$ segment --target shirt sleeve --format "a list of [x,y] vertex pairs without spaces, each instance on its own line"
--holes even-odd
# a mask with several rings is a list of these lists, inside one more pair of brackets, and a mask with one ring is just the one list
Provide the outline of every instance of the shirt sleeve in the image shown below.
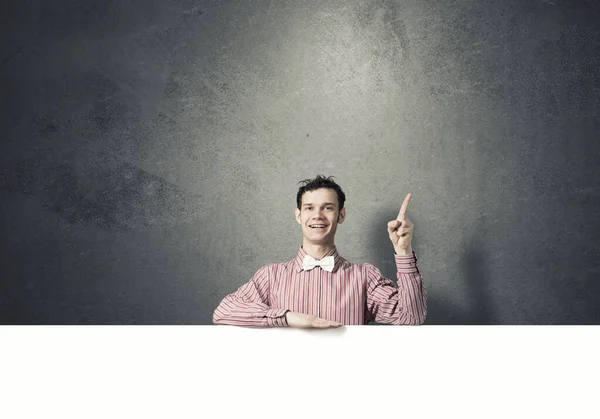
[[221,302],[215,310],[213,314],[213,323],[217,325],[229,325],[251,327],[279,327],[288,326],[285,317],[286,309],[272,309],[269,305],[269,269],[268,265],[258,270],[249,282],[243,285],[235,292],[226,296]]
[[389,279],[383,276],[378,268],[370,264],[365,264],[367,268],[367,311],[368,321],[374,321],[378,323],[401,325],[419,325],[424,323],[427,313],[427,292],[423,284],[423,279],[418,269],[416,255],[414,254],[407,256],[394,255],[397,268],[397,286]]

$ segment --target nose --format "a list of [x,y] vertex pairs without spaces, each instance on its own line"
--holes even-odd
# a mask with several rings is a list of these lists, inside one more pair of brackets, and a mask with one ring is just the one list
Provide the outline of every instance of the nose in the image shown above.
[[324,218],[321,215],[322,210],[320,209],[316,209],[314,214],[312,218],[314,220],[321,220]]

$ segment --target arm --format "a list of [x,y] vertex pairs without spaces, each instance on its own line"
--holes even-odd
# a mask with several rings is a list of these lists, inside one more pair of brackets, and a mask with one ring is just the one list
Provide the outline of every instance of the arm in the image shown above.
[[427,313],[427,293],[423,285],[423,279],[417,267],[417,260],[411,245],[415,225],[405,216],[412,196],[409,192],[404,200],[396,220],[388,222],[388,229],[389,237],[394,247],[398,286],[396,287],[390,279],[384,277],[375,266],[367,264],[367,318],[380,323],[418,325],[424,323]]
[[321,328],[338,327],[342,324],[302,313],[296,313],[286,309],[272,309],[269,305],[270,300],[269,277],[269,266],[265,266],[258,271],[250,281],[242,286],[236,292],[226,296],[215,310],[213,314],[213,323],[217,325],[228,325],[252,327],[275,327],[288,326],[296,328]]
[[370,264],[365,264],[367,268],[367,301],[368,321],[374,321],[380,323],[399,325],[419,325],[424,322],[427,314],[427,292],[423,285],[423,279],[417,267],[417,260],[414,254],[406,256],[395,255],[398,285],[397,287],[391,280],[382,275],[379,269]]
[[275,327],[288,326],[285,315],[288,310],[284,309],[272,309],[269,305],[269,295],[270,291],[269,282],[269,269],[267,265],[258,270],[249,282],[243,285],[235,292],[226,296],[215,310],[213,314],[213,323],[217,325],[228,325],[252,327]]

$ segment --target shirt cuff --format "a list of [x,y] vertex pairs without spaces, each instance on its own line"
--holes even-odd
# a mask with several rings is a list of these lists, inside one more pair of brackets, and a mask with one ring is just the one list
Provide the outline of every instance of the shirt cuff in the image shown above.
[[395,260],[398,272],[401,273],[415,273],[419,272],[417,266],[417,259],[415,254],[413,250],[412,255],[403,256],[395,254]]
[[286,327],[288,326],[287,322],[285,318],[285,313],[291,310],[285,309],[271,309],[266,312],[267,320],[267,325],[270,327]]

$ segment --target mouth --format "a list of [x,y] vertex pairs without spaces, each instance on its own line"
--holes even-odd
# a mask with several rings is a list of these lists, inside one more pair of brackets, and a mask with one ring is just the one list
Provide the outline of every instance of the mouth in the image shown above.
[[312,224],[307,226],[310,228],[313,229],[325,229],[327,226],[323,224]]

